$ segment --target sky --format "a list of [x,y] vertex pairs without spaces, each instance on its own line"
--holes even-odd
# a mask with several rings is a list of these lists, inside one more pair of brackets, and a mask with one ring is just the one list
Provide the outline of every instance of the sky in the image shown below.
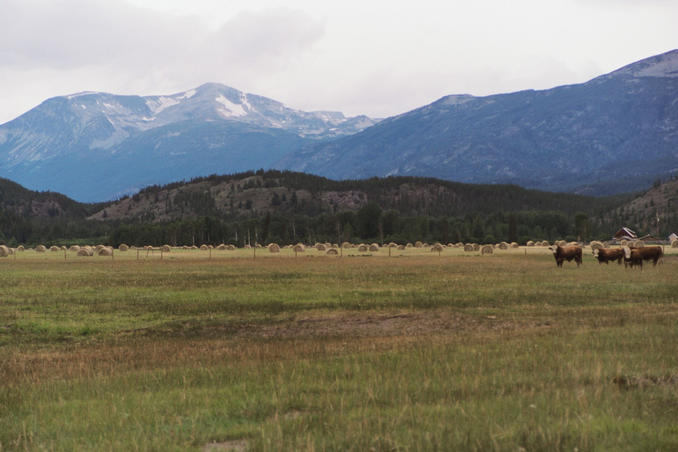
[[678,3],[674,0],[503,0],[449,1],[349,0],[335,1],[313,0],[0,0],[0,124],[11,120],[50,97],[84,91],[147,95],[179,93],[208,82],[219,82],[249,93],[263,95],[299,109],[341,111],[348,115],[391,116],[422,106],[448,94],[484,95],[530,89],[545,89],[564,84],[580,83],[643,58],[678,48]]

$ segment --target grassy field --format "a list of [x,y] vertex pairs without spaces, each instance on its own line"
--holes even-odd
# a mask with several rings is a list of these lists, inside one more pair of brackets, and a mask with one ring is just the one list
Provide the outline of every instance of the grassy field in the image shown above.
[[173,251],[169,253],[116,252],[113,257],[77,257],[72,253],[27,251],[0,260],[0,450],[522,450],[677,450],[678,438],[678,255],[667,254],[662,265],[638,271],[614,264],[600,265],[587,254],[582,268],[570,263],[558,270],[546,248],[522,248],[486,256],[447,249],[439,255],[421,249],[361,254],[349,249],[335,258],[313,250],[295,256],[290,249],[276,255],[260,250],[228,251]]

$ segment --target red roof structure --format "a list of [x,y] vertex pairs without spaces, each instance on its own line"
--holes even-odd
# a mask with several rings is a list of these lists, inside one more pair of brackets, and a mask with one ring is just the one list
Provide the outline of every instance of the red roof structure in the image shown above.
[[636,232],[627,227],[623,227],[615,233],[613,237],[614,239],[619,240],[634,240],[638,238]]

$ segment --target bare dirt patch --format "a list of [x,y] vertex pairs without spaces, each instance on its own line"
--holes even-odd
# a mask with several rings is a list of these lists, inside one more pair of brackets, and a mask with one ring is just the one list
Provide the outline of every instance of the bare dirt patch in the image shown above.
[[206,444],[202,449],[203,452],[215,452],[220,451],[239,452],[243,452],[247,450],[248,446],[247,440],[228,440],[226,441],[218,442],[214,442]]

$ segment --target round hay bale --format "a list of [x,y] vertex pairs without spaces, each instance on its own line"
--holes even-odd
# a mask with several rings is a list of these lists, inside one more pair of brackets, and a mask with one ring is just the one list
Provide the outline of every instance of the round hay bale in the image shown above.
[[218,250],[222,250],[220,251],[226,250],[226,245],[222,243],[223,244],[219,244],[216,248]]
[[11,249],[9,248],[5,245],[0,245],[0,257],[6,257],[12,254]]
[[327,248],[325,244],[321,243],[317,243],[315,246],[316,250],[319,251],[325,251]]
[[368,250],[368,249],[367,245],[363,244],[360,244],[358,247],[358,252],[367,252]]
[[118,248],[120,252],[121,251],[127,251],[129,250],[129,246],[127,244],[123,243],[121,243]]
[[593,250],[605,248],[602,242],[598,241],[592,241],[590,244],[591,249]]
[[78,245],[72,245],[69,249],[69,251],[78,253],[77,252],[82,248]]
[[236,247],[234,245],[230,244],[226,246],[227,250],[232,251],[236,249]]
[[550,245],[549,241],[545,240],[543,242],[542,240],[541,246],[545,246],[546,247],[550,246]]
[[209,249],[207,245],[205,244],[204,244],[200,246],[200,250],[207,250]]
[[406,246],[401,244],[402,245],[400,245],[396,248],[399,250],[405,250],[406,248]]
[[22,245],[20,245],[17,247],[17,251],[19,251],[23,252],[25,249],[26,248]]
[[299,243],[293,246],[293,251],[296,252],[305,252],[305,248],[303,244]]
[[477,252],[478,251],[480,250],[480,245],[476,243],[471,244],[473,245],[473,250]]
[[645,243],[641,240],[635,240],[637,241],[633,241],[630,245],[630,248],[641,248],[645,247]]
[[270,253],[278,253],[280,252],[280,248],[278,244],[274,243],[270,243],[267,247]]
[[52,245],[49,249],[52,252],[56,252],[61,250],[60,247]]
[[406,248],[412,248],[413,246],[413,244],[408,242],[406,245]]
[[530,240],[526,242],[526,246],[531,247],[535,246],[535,242],[531,240]]
[[99,256],[112,256],[113,254],[113,249],[110,247],[104,247],[97,250],[96,253]]
[[191,248],[190,249],[194,250],[199,249],[198,246],[194,245],[193,245],[189,247]]
[[394,242],[390,242],[387,246],[387,247],[392,248],[397,248],[398,246],[398,244]]
[[77,252],[77,256],[86,256],[86,257],[94,255],[91,249],[92,248],[86,247],[88,248],[82,247],[84,248],[80,248]]
[[372,252],[378,252],[379,250],[379,246],[376,244],[374,243],[369,246],[369,251]]
[[558,240],[554,242],[554,245],[559,246],[566,246],[567,244],[568,243],[564,240]]
[[96,245],[95,250],[95,252],[97,252],[102,249],[105,248],[105,245],[99,244],[100,245]]
[[510,245],[511,248],[519,248],[519,244],[516,242],[511,242]]
[[443,251],[444,249],[443,245],[439,243],[435,243],[430,249],[431,252],[437,252],[439,253]]
[[341,247],[344,249],[352,248],[353,245],[349,242],[342,242]]
[[331,249],[327,250],[326,255],[337,255],[339,254],[337,249],[335,248],[329,248]]
[[481,249],[481,255],[489,254],[493,254],[493,250],[494,248],[490,245],[483,245]]
[[171,251],[171,247],[168,245],[166,244],[162,246],[161,249],[162,252],[169,252]]
[[465,244],[463,249],[464,249],[465,252],[473,252],[474,250],[473,244]]
[[620,246],[623,247],[630,245],[628,244],[630,243],[626,240],[621,240],[620,242]]
[[464,245],[464,243],[460,242],[456,242],[454,246],[457,248],[462,248]]
[[675,241],[672,241],[670,245],[672,249],[673,248],[678,248],[678,240],[673,240]]
[[498,248],[502,250],[507,250],[509,248],[510,244],[504,241],[499,243]]
[[422,248],[424,246],[423,242],[419,241],[416,241],[414,245],[415,248]]

